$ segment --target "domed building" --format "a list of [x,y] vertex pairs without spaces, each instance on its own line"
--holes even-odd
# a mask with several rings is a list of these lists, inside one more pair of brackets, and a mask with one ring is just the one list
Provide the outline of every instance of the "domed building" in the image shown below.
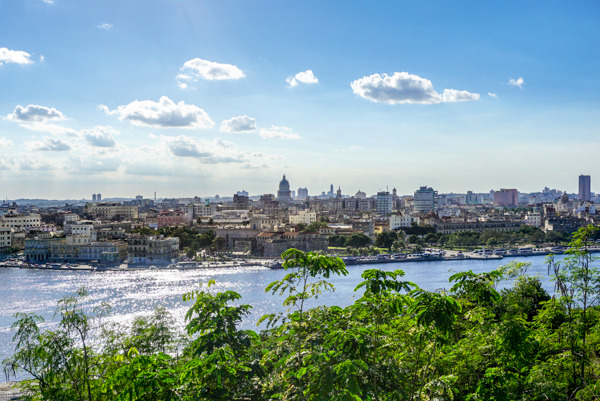
[[290,185],[285,176],[284,174],[283,178],[279,184],[279,189],[277,192],[277,199],[281,202],[286,202],[291,201],[291,196]]

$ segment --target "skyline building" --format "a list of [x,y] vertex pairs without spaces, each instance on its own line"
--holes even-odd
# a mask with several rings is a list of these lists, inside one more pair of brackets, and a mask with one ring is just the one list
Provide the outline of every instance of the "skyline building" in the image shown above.
[[308,197],[308,189],[306,188],[298,188],[297,194],[297,198],[301,200],[306,200]]
[[437,197],[438,193],[430,187],[425,186],[421,186],[420,189],[414,192],[414,212],[428,212],[435,211],[437,204]]
[[589,175],[580,175],[579,177],[578,198],[579,200],[590,201],[591,199],[591,176]]
[[387,191],[382,191],[377,193],[377,197],[376,210],[377,214],[386,215],[393,213],[393,200],[392,195]]
[[493,201],[494,205],[499,206],[518,206],[518,191],[515,189],[508,189],[502,188],[498,191],[495,191],[493,195]]
[[291,201],[291,196],[290,185],[284,174],[282,179],[279,184],[279,189],[277,192],[277,200],[281,202],[287,202]]

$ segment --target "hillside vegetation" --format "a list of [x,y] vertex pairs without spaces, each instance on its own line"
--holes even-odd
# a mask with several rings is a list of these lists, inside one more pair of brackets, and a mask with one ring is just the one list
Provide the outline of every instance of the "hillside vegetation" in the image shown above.
[[[183,301],[194,301],[186,316],[185,332],[176,332],[172,316],[164,309],[157,309],[152,316],[137,318],[129,328],[103,322],[109,308],[90,311],[84,307],[85,290],[60,301],[57,308],[58,325],[53,330],[42,330],[38,316],[18,313],[14,326],[16,346],[14,355],[3,362],[6,373],[27,372],[33,379],[21,383],[31,400],[454,400],[596,400],[600,395],[600,332],[598,302],[600,291],[600,273],[586,247],[596,228],[589,226],[574,233],[568,257],[559,262],[549,259],[549,274],[555,275],[556,295],[550,296],[542,287],[539,279],[526,274],[527,264],[514,264],[487,273],[460,272],[451,277],[449,292],[429,292],[403,279],[403,271],[365,270],[355,291],[363,295],[349,307],[323,306],[307,310],[305,302],[335,288],[327,281],[331,276],[348,274],[341,259],[291,249],[282,254],[288,275],[265,288],[268,293],[285,295],[286,313],[263,316],[263,331],[239,330],[238,326],[252,306],[243,304],[238,292],[211,292],[212,281],[183,296]],[[507,279],[514,280],[508,289],[499,290],[498,284]]]

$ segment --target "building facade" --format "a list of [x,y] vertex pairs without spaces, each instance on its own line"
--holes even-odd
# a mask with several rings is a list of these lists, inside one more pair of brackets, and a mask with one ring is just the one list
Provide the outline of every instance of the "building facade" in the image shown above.
[[418,190],[414,192],[414,211],[418,213],[426,213],[431,212],[436,210],[437,192],[430,187],[425,186],[421,186]]
[[588,201],[592,200],[591,199],[591,176],[587,175],[580,175],[579,178],[579,189],[578,196],[579,200]]

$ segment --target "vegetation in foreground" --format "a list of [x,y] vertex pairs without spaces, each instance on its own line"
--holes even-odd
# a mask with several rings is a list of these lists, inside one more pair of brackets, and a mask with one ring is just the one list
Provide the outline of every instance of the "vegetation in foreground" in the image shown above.
[[[240,304],[240,295],[232,291],[211,294],[207,285],[182,297],[194,301],[186,316],[185,333],[175,333],[172,316],[164,309],[157,309],[152,316],[137,318],[129,329],[103,322],[108,309],[88,311],[81,305],[86,291],[60,301],[57,310],[60,321],[54,330],[41,330],[39,316],[17,314],[14,355],[3,362],[6,375],[19,371],[27,372],[33,379],[22,383],[28,399],[35,400],[490,400],[596,400],[600,395],[600,331],[598,301],[600,293],[600,273],[586,247],[596,229],[590,226],[574,234],[569,257],[559,262],[549,259],[549,272],[555,276],[557,295],[551,298],[536,277],[526,275],[526,264],[515,264],[487,273],[460,272],[449,278],[452,286],[448,292],[430,292],[402,279],[403,271],[365,270],[356,289],[363,296],[347,308],[325,306],[308,309],[305,302],[335,288],[327,280],[333,275],[348,274],[341,259],[291,249],[282,255],[289,274],[265,288],[268,293],[285,294],[286,313],[263,316],[267,328],[259,333],[237,327],[252,306]],[[504,279],[515,279],[510,289],[497,290],[497,285]]]

